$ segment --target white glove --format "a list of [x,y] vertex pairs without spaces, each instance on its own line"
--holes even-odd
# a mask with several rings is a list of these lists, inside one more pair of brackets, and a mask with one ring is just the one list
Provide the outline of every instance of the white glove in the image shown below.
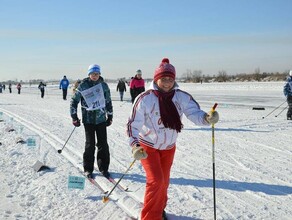
[[210,111],[206,116],[206,121],[210,124],[216,124],[219,120],[219,115],[217,111]]
[[148,155],[144,149],[138,144],[136,145],[132,148],[132,152],[134,159],[138,160],[145,159],[149,156]]

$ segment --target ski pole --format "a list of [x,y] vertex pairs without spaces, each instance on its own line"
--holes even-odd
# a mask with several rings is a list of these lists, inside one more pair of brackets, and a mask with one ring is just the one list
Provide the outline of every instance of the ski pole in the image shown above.
[[59,155],[60,153],[61,155],[62,151],[66,145],[72,135],[76,128],[76,126],[74,126],[74,128],[66,141],[61,150],[60,148],[58,151]]
[[268,116],[280,107],[287,101],[285,100],[284,102],[274,109],[268,114],[267,115],[262,117],[262,119],[263,119]]
[[114,190],[117,186],[121,180],[122,180],[125,175],[131,168],[134,164],[136,160],[135,158],[128,168],[123,174],[117,182],[113,187],[109,193],[105,196],[104,195],[102,199],[103,203],[105,203],[109,201],[109,197]]
[[[214,220],[216,220],[216,193],[215,189],[216,191],[215,178],[215,131],[214,124],[212,124],[212,158],[213,174],[213,193],[214,209]],[[217,107],[217,105],[219,104],[215,103],[211,110],[211,112],[214,112],[216,107]]]
[[289,107],[288,104],[281,112],[274,116],[276,117],[280,115],[283,111]]

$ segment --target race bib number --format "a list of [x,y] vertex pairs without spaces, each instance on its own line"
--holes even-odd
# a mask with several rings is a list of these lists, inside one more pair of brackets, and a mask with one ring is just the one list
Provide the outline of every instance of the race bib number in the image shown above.
[[105,101],[103,89],[101,84],[97,84],[97,85],[90,88],[81,92],[82,95],[88,107],[86,110],[90,111],[100,109],[105,108]]

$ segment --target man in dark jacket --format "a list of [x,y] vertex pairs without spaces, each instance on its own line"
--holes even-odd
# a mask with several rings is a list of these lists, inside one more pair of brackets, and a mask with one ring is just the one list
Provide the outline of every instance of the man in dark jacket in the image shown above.
[[126,83],[121,79],[120,79],[117,85],[117,91],[119,91],[120,95],[120,101],[123,101],[123,96],[125,91],[126,93]]
[[[84,125],[86,138],[85,149],[83,156],[83,165],[85,174],[90,178],[92,178],[92,173],[94,170],[95,143],[98,149],[96,158],[99,170],[107,179],[110,175],[108,171],[110,160],[109,146],[107,140],[107,131],[106,127],[112,125],[113,111],[110,90],[108,86],[100,75],[100,67],[95,64],[88,67],[88,77],[81,82],[77,88],[71,100],[70,107],[70,111],[74,126],[80,127],[80,121],[77,115],[77,111],[78,103],[81,102],[82,116],[82,121]],[[97,145],[95,139],[95,134],[97,139]]]
[[40,88],[41,94],[41,98],[44,98],[45,88],[46,84],[41,81],[38,87],[39,90]]

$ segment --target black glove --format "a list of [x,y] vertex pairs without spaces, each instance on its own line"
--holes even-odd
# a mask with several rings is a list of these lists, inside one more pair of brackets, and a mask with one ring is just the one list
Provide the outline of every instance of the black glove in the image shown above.
[[74,120],[72,122],[75,127],[79,127],[81,125],[80,121],[81,120],[77,118],[77,120],[72,119]]
[[70,116],[72,117],[72,122],[74,126],[78,127],[82,124],[80,124],[80,120],[77,115],[78,114],[74,114]]
[[106,126],[110,126],[112,124],[112,120],[113,116],[112,115],[108,115],[106,122]]

